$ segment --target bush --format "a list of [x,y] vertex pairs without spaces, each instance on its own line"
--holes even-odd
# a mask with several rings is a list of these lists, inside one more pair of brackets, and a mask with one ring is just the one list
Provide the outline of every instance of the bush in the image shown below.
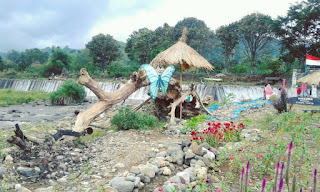
[[112,62],[108,67],[107,65],[107,72],[109,76],[116,77],[126,77],[130,76],[131,73],[139,68],[139,65],[135,65],[133,64],[127,63],[124,61],[114,61],[116,62]]
[[71,103],[78,103],[82,102],[85,98],[86,96],[85,89],[80,85],[75,82],[71,81],[67,81],[62,84],[62,85],[57,91],[50,94],[50,99],[52,104],[55,105],[63,105]]
[[116,126],[118,130],[138,129],[142,130],[140,129],[150,129],[154,127],[159,123],[158,119],[154,116],[150,115],[145,115],[141,113],[132,111],[130,108],[123,108],[125,109],[121,109],[117,115],[115,115],[111,121],[112,125],[114,125]]

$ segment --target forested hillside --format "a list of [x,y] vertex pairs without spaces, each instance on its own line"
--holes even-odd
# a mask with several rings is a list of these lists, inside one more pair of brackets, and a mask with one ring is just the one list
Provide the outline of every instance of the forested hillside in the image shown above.
[[5,53],[0,53],[0,76],[9,78],[28,77],[47,77],[52,74],[59,75],[63,73],[64,75],[77,74],[82,67],[86,68],[92,75],[104,77],[126,77],[133,71],[138,69],[141,64],[148,63],[159,53],[174,44],[180,38],[183,27],[188,27],[187,43],[209,61],[215,68],[214,73],[241,74],[290,74],[293,68],[304,69],[305,54],[310,54],[320,58],[320,35],[319,31],[320,21],[320,3],[316,0],[308,0],[291,6],[286,16],[273,19],[269,16],[259,13],[255,13],[245,16],[237,21],[224,26],[217,26],[216,30],[210,29],[204,21],[191,17],[182,19],[172,27],[165,23],[154,30],[143,28],[133,32],[125,42],[116,41],[113,37],[107,34],[99,34],[95,36],[85,45],[86,49],[78,50],[66,46],[62,48],[54,46],[41,49],[37,48],[27,49],[21,52],[15,50],[11,50]]

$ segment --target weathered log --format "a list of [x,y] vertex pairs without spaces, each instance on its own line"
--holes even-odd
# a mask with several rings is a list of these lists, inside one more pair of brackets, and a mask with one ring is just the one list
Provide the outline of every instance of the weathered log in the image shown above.
[[141,70],[132,74],[129,81],[128,81],[119,89],[112,93],[105,93],[101,88],[97,82],[92,79],[86,70],[83,67],[80,71],[80,76],[78,80],[78,83],[88,88],[98,97],[99,101],[84,111],[79,113],[75,122],[75,126],[73,127],[73,131],[81,133],[85,130],[94,119],[114,105],[126,99],[133,93],[140,88],[149,84],[148,80],[147,80],[145,71]]

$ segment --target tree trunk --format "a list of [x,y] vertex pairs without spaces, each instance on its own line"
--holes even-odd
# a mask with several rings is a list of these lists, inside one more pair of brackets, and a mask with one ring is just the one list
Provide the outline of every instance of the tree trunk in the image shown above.
[[131,75],[130,80],[125,83],[121,88],[112,93],[105,93],[101,88],[98,83],[91,78],[86,70],[84,68],[80,70],[80,76],[78,80],[78,83],[88,88],[98,97],[99,101],[84,111],[79,113],[75,122],[75,126],[73,127],[73,131],[78,132],[84,132],[90,123],[98,116],[114,105],[126,99],[133,93],[140,88],[149,84],[149,83],[146,77],[145,71],[139,69],[139,73],[135,72]]

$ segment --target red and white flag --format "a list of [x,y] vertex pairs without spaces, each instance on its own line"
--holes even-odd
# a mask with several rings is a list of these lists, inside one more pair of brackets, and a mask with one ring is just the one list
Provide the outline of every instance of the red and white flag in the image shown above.
[[316,57],[310,55],[306,55],[306,65],[320,66],[320,59]]

